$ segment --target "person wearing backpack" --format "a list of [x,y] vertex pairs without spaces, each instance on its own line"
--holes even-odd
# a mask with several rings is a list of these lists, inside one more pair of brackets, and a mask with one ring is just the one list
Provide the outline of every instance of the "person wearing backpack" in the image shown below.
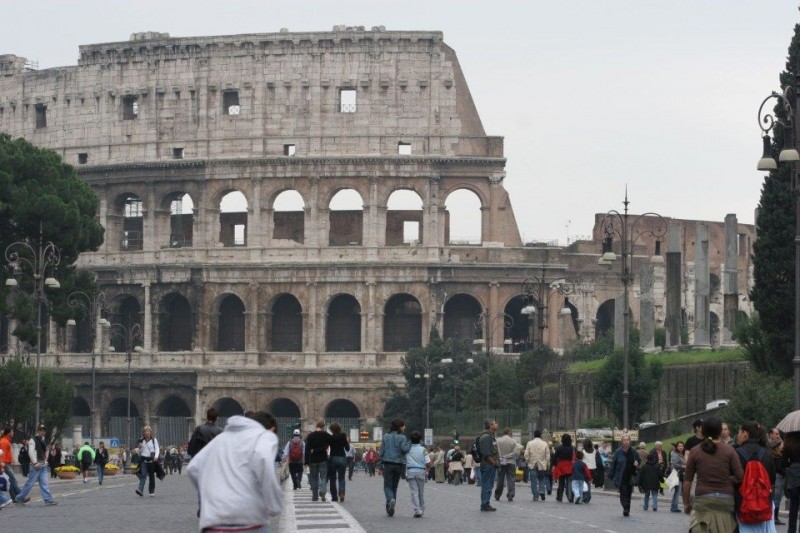
[[196,456],[204,446],[208,444],[211,440],[224,431],[216,423],[218,416],[218,411],[213,407],[207,410],[207,420],[202,424],[196,427],[191,436],[188,445],[187,452],[191,458]]
[[[689,533],[697,533],[709,531],[730,532],[735,531],[737,525],[734,515],[734,485],[731,478],[740,484],[744,474],[742,466],[734,447],[719,441],[723,423],[714,416],[703,421],[702,429],[703,441],[689,452],[687,461],[682,494],[684,506],[684,513],[691,515]],[[694,500],[690,499],[692,482],[697,479]]]
[[292,438],[286,445],[283,452],[284,460],[288,462],[289,471],[293,484],[293,490],[297,490],[301,488],[301,484],[303,472],[305,453],[305,443],[301,437],[301,433],[299,429],[294,429]]
[[740,445],[736,451],[744,471],[742,482],[736,486],[735,498],[736,506],[736,513],[740,533],[772,533],[776,532],[773,514],[772,488],[775,481],[775,470],[773,458],[767,449],[762,443],[766,442],[765,433],[760,425],[752,421],[741,424],[737,438]]

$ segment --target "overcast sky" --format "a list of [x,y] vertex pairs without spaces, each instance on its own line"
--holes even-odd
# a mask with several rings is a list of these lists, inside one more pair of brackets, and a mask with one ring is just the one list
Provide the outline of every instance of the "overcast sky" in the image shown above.
[[751,223],[764,177],[754,169],[762,150],[756,112],[764,97],[777,88],[795,23],[800,22],[797,0],[688,0],[646,1],[561,0],[493,1],[451,0],[403,1],[201,0],[73,1],[1,0],[3,28],[0,32],[0,54],[11,53],[39,61],[39,69],[76,64],[79,45],[127,40],[132,32],[157,31],[183,36],[276,32],[284,26],[291,31],[330,31],[334,25],[385,25],[387,30],[439,30],[456,51],[487,133],[505,137],[506,181],[523,240],[571,240],[591,233],[594,213],[621,208],[627,183],[632,212],[656,211],[665,216],[722,221],[727,213],[737,213],[740,222]]

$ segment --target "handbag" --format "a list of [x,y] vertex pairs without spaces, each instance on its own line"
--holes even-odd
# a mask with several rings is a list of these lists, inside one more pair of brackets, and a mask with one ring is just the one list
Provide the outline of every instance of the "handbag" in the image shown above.
[[673,469],[670,474],[665,481],[666,488],[671,491],[679,485],[680,481],[677,469]]

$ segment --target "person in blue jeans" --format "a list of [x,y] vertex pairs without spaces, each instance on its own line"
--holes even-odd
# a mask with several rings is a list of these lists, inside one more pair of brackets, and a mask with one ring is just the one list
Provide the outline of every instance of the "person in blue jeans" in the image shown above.
[[386,501],[386,511],[389,518],[394,515],[396,503],[398,485],[405,469],[406,455],[411,447],[411,443],[403,434],[405,423],[403,419],[396,419],[392,421],[390,431],[383,436],[382,445],[379,452],[379,460],[383,463],[384,477],[384,490]]
[[35,483],[38,482],[41,494],[46,505],[58,505],[49,490],[49,468],[46,460],[47,456],[46,429],[44,425],[40,425],[37,429],[37,433],[31,441],[33,450],[29,449],[29,453],[32,457],[36,456],[36,462],[31,466],[26,483],[14,500],[18,503],[26,503],[31,500],[28,494]]
[[[342,433],[341,426],[335,422],[330,425],[331,434],[332,433],[330,445],[330,464],[329,475],[331,486],[331,497],[332,501],[344,502],[345,496],[345,477],[347,466],[347,453],[351,448],[346,435]],[[338,480],[338,492],[335,488]]]
[[498,425],[493,418],[487,418],[484,422],[485,431],[478,436],[478,446],[480,450],[482,458],[479,469],[481,480],[481,511],[497,511],[490,504],[491,497],[497,472],[497,468],[499,463],[499,455],[496,438],[494,433],[497,429]]

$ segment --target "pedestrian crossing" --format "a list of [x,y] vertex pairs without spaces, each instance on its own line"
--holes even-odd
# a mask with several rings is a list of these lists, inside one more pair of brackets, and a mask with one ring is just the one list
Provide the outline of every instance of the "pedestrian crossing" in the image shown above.
[[280,533],[293,533],[298,532],[307,533],[346,532],[361,533],[367,533],[348,511],[344,505],[337,502],[312,501],[311,491],[305,486],[298,490],[293,490],[291,481],[287,480],[283,485],[284,491],[284,511],[281,516],[279,527]]

